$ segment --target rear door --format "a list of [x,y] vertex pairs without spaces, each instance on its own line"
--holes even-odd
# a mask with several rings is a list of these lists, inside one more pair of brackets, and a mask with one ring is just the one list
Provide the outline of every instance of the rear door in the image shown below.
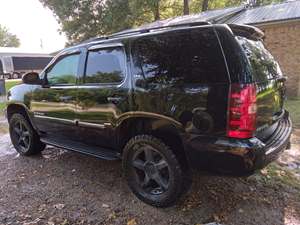
[[278,64],[270,53],[266,49],[261,41],[254,41],[247,39],[243,37],[237,37],[238,40],[245,52],[250,62],[252,70],[253,77],[256,83],[257,87],[257,132],[261,131],[273,124],[283,115],[283,104],[285,96],[285,84],[284,86],[285,78],[280,69]]
[[120,43],[114,43],[116,44],[104,45],[96,45],[89,48],[86,55],[86,60],[84,76],[78,88],[78,106],[76,112],[76,117],[78,121],[80,141],[88,145],[109,148],[113,148],[115,141],[114,128],[118,125],[116,124],[118,117],[129,110],[129,80],[126,76],[126,58],[124,46]]

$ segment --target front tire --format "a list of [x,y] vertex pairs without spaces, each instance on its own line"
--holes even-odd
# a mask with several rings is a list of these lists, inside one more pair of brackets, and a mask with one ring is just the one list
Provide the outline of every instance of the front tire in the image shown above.
[[13,145],[19,154],[27,156],[34,155],[39,153],[45,149],[45,144],[41,142],[39,137],[38,135],[29,122],[22,114],[17,113],[12,115],[9,122],[9,129],[11,140]]
[[126,178],[129,186],[133,192],[138,198],[146,203],[156,207],[166,207],[174,205],[176,202],[187,189],[187,182],[188,180],[174,152],[165,144],[161,140],[149,135],[140,135],[131,139],[124,148],[123,157],[123,166]]

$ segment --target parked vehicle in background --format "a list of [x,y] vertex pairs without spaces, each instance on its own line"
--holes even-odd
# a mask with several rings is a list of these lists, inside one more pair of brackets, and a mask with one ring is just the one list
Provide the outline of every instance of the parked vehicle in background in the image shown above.
[[21,78],[23,74],[30,72],[41,72],[52,59],[54,57],[48,54],[32,53],[28,53],[18,52],[18,49],[12,48],[0,48],[0,78],[9,79],[16,79]]
[[165,207],[174,204],[190,185],[190,174],[192,169],[206,169],[242,175],[249,174],[275,160],[289,145],[292,125],[288,112],[284,109],[285,89],[285,78],[281,72],[278,64],[264,46],[262,42],[263,33],[255,27],[236,25],[214,25],[204,22],[123,32],[104,38],[97,38],[63,50],[40,74],[30,73],[23,76],[23,84],[12,88],[8,93],[7,117],[9,122],[11,140],[17,151],[23,155],[32,155],[41,152],[47,144],[56,146],[108,160],[122,159],[124,172],[131,190],[140,199],[149,204],[159,207]]

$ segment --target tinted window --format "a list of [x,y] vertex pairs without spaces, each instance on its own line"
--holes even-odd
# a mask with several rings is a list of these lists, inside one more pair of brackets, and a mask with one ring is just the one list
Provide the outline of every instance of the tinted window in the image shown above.
[[47,73],[47,79],[49,84],[52,85],[60,85],[71,84],[75,84],[79,60],[79,54],[75,54],[73,55],[69,55],[62,58],[57,62],[55,64]]
[[265,48],[262,42],[260,41],[254,41],[241,37],[237,37],[238,40],[245,52],[251,64],[252,69],[255,77],[255,80],[259,82],[263,82],[269,80],[269,79],[273,79],[279,76],[282,76],[282,73],[277,62],[275,61],[273,57]]
[[123,51],[121,47],[117,48],[110,48],[93,51],[89,51],[87,61],[85,79],[85,83],[118,83],[122,81],[125,75],[125,64],[124,55]]
[[186,83],[211,83],[226,82],[228,77],[224,62],[224,59],[214,32],[211,28],[205,28],[185,31],[170,32],[153,37],[146,37],[137,41],[134,46],[134,61],[135,65],[138,70],[136,73],[144,76],[148,83],[169,83],[173,84]]

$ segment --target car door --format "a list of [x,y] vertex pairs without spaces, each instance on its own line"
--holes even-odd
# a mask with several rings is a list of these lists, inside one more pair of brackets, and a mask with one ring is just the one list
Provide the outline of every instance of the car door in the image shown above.
[[110,45],[99,45],[93,46],[87,49],[86,58],[86,66],[84,75],[81,83],[78,87],[78,98],[77,117],[81,141],[88,145],[105,147],[106,148],[113,148],[115,143],[115,137],[114,132],[118,118],[125,112],[129,111],[129,90],[130,82],[126,75],[126,58],[124,48],[122,44],[114,44]]
[[44,136],[44,138],[48,138],[58,140],[67,140],[76,138],[75,131],[76,133],[76,126],[75,113],[77,93],[77,87],[76,85],[79,68],[80,52],[78,51],[66,53],[58,57],[52,65],[45,70],[43,77],[44,84],[39,88],[33,91],[31,99],[31,109],[34,115],[34,121],[38,129]]

